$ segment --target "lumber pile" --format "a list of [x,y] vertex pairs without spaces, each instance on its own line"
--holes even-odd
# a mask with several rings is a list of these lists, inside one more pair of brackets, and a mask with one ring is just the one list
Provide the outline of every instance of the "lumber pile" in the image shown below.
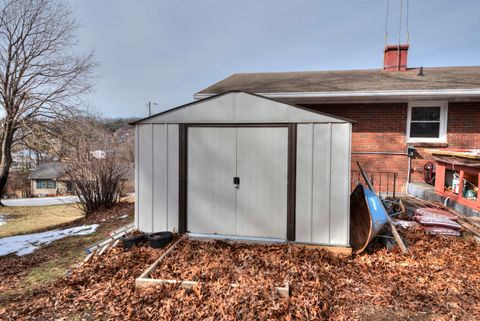
[[[423,208],[417,209],[417,215],[427,215],[431,217],[430,220],[434,222],[437,220],[438,224],[434,224],[430,223],[430,226],[436,227],[439,232],[431,234],[455,235],[458,236],[459,232],[458,231],[462,228],[480,238],[480,220],[477,218],[467,216],[451,209],[438,202],[432,202],[421,200],[421,202],[426,206]],[[446,220],[447,217],[450,220]]]
[[105,253],[108,249],[116,247],[120,241],[121,237],[135,230],[134,224],[129,224],[124,226],[109,233],[109,237],[96,243],[85,250],[87,255],[82,263],[83,264],[87,263],[94,255],[101,255]]
[[425,208],[418,208],[416,211],[415,220],[420,223],[428,234],[434,234],[452,236],[460,236],[460,232],[461,226],[457,223],[458,217],[446,211],[435,208],[423,207]]

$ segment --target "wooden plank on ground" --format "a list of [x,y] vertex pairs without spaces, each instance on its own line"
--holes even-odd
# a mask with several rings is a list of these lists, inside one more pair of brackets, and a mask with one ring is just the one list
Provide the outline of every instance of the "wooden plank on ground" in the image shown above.
[[391,228],[393,234],[397,243],[404,254],[408,254],[408,250],[406,246],[400,236],[392,220],[387,215],[388,219],[388,222]]
[[115,248],[118,244],[120,241],[120,239],[116,239],[112,245],[111,248]]
[[352,248],[350,247],[334,246],[330,246],[317,244],[307,243],[294,242],[288,242],[294,246],[300,247],[304,247],[310,249],[324,249],[331,252],[335,254],[347,255],[351,255],[352,253]]
[[94,253],[95,252],[92,252],[88,254],[85,258],[83,262],[83,264],[86,263],[93,257]]
[[184,239],[185,235],[182,235],[176,242],[167,249],[164,253],[141,274],[138,279],[143,279],[148,278],[148,277],[150,274],[166,256],[167,255]]
[[[160,284],[179,284],[183,288],[190,289],[195,286],[199,284],[205,284],[204,282],[188,281],[175,280],[161,279],[137,278],[135,282],[136,289],[140,289]],[[279,295],[279,296],[284,298],[288,298],[290,294],[290,289],[288,281],[284,287],[275,287],[275,289]],[[236,288],[241,286],[245,286],[247,285],[235,284],[230,284],[230,286]]]
[[103,247],[101,249],[98,253],[99,257],[100,256],[107,250],[111,243],[111,242],[107,244]]

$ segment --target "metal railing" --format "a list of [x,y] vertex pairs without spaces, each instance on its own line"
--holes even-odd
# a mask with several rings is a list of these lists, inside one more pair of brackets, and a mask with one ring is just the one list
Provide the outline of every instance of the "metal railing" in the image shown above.
[[[366,175],[370,178],[372,184],[376,192],[384,197],[391,196],[395,199],[396,193],[396,185],[398,173],[396,172],[387,172],[369,171],[365,171]],[[354,170],[351,173],[351,185],[352,191],[359,182],[366,186],[366,183],[362,176],[360,171]]]

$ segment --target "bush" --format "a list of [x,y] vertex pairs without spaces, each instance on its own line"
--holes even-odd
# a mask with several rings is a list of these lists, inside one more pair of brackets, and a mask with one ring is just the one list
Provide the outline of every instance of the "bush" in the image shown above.
[[68,166],[67,175],[72,183],[75,193],[79,197],[81,205],[87,215],[88,215],[100,209],[108,208],[118,202],[123,191],[124,184],[128,174],[128,168],[127,164],[119,161],[113,157],[108,157],[100,159],[88,157],[84,160],[72,163]]

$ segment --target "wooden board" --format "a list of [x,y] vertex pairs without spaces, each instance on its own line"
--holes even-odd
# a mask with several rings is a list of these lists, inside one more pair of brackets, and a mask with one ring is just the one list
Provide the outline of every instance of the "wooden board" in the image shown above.
[[295,246],[304,247],[310,249],[323,249],[331,252],[335,254],[346,255],[351,255],[352,253],[352,248],[350,247],[335,246],[331,246],[315,244],[307,243],[291,242],[289,243]]
[[179,239],[169,248],[153,263],[141,274],[137,280],[142,279],[148,278],[149,274],[153,271],[166,256],[182,241],[185,236],[184,234],[180,239]]
[[[141,278],[137,278],[135,283],[136,289],[140,289],[161,284],[179,284],[183,288],[190,289],[195,286],[199,284],[205,284],[202,282],[191,281],[171,280],[159,279]],[[288,281],[284,287],[275,287],[275,289],[279,295],[279,296],[284,298],[288,298],[290,294],[290,289]],[[244,285],[234,284],[230,284],[230,286],[236,288]]]

